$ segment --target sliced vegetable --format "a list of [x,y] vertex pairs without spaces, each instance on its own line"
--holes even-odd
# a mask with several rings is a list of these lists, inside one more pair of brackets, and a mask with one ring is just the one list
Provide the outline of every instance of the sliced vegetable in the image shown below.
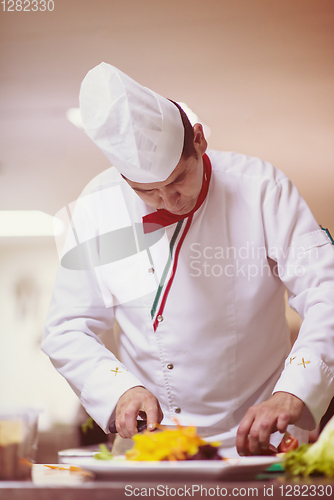
[[282,440],[278,447],[278,452],[285,453],[286,453],[297,448],[298,448],[299,442],[298,444],[298,439],[294,437],[288,432],[287,431],[284,435]]
[[163,461],[167,460],[174,461],[182,460],[203,459],[222,459],[217,453],[220,443],[208,443],[201,438],[197,433],[196,427],[192,426],[185,426],[177,425],[175,429],[168,429],[155,432],[144,431],[143,433],[137,434],[133,437],[135,443],[133,448],[126,453],[127,460],[148,461]]
[[100,447],[100,452],[96,453],[94,456],[95,459],[102,460],[111,460],[114,458],[112,454],[109,450],[105,444],[100,444],[99,449]]
[[65,467],[61,466],[57,466],[53,465],[44,464],[44,467],[54,470],[58,470],[74,472],[83,472],[83,469],[79,468],[81,467],[71,466]]

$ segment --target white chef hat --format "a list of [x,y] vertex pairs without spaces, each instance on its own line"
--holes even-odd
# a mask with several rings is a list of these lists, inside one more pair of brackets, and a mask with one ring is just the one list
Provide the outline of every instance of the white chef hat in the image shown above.
[[80,93],[80,108],[83,126],[86,133],[102,151],[116,168],[127,178],[135,182],[142,183],[160,182],[166,180],[178,164],[182,153],[184,137],[184,129],[178,108],[169,100],[142,86],[116,68],[106,63],[102,63],[88,72],[82,83]]

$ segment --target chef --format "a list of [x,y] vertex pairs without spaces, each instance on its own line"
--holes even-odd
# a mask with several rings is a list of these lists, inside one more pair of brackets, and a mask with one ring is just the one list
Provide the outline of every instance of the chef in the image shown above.
[[[85,131],[113,165],[90,182],[70,213],[69,229],[61,255],[61,262],[48,315],[43,347],[56,368],[67,380],[90,415],[107,434],[113,422],[120,436],[126,439],[135,434],[137,417],[146,417],[149,430],[158,423],[173,424],[175,417],[182,424],[208,429],[212,439],[220,439],[228,454],[261,454],[281,440],[281,434],[288,429],[303,441],[319,422],[334,394],[334,248],[328,233],[319,226],[293,184],[282,172],[260,159],[234,153],[208,150],[201,124],[190,125],[188,118],[179,106],[142,86],[114,67],[104,62],[88,72],[81,86],[80,107]],[[284,295],[287,288],[290,307],[299,313],[303,321],[297,341],[291,347],[289,329],[286,321]],[[100,338],[101,333],[113,327],[115,320],[120,328],[118,358],[106,348]]]

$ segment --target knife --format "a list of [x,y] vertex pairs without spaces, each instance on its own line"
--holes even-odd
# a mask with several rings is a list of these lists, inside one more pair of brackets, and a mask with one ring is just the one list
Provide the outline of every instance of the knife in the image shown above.
[[[138,432],[142,432],[147,429],[147,421],[145,420],[137,420],[137,428]],[[116,425],[115,421],[111,423],[109,427],[109,431],[112,433],[117,433]]]

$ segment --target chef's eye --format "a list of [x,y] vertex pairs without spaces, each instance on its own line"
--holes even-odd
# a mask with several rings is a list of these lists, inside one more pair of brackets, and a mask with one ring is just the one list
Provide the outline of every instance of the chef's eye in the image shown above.
[[147,194],[151,193],[155,191],[155,189],[146,190],[134,189],[137,193],[143,194]]

